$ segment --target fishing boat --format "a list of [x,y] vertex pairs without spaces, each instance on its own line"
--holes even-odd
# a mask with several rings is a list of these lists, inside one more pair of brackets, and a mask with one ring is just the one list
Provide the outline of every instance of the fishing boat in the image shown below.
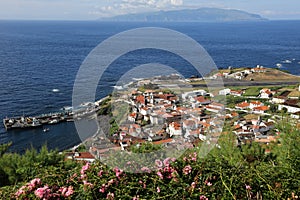
[[48,128],[45,128],[44,127],[43,132],[47,132],[51,129]]

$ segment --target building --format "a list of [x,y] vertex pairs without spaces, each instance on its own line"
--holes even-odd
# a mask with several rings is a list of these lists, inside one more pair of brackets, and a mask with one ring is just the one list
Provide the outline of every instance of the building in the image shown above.
[[261,106],[253,108],[254,113],[262,114],[269,110],[270,109],[269,106]]
[[177,136],[182,136],[182,129],[180,124],[176,122],[173,122],[169,124],[169,128],[167,129],[169,129],[169,133],[170,137]]
[[211,112],[218,113],[224,110],[225,108],[224,104],[221,104],[219,103],[214,102],[212,103],[207,106],[206,105],[206,110],[210,111]]
[[282,104],[286,101],[287,98],[283,96],[276,96],[278,97],[273,97],[271,101],[273,102],[271,103]]
[[224,95],[225,96],[230,94],[231,90],[232,89],[227,88],[219,91],[219,95]]
[[231,90],[230,94],[234,96],[242,96],[243,93],[245,93],[241,90]]
[[66,153],[66,159],[72,159],[70,160],[80,161],[93,162],[95,161],[95,157],[89,152],[73,152],[69,153]]
[[253,110],[254,108],[263,106],[264,104],[262,102],[258,101],[251,101],[249,107],[249,108]]
[[271,89],[265,88],[261,90],[260,91],[260,98],[265,99],[270,99],[275,93],[276,92],[269,90]]
[[249,103],[246,101],[243,102],[238,104],[236,104],[235,108],[237,109],[244,110],[249,108],[250,107],[250,103]]
[[256,73],[265,73],[267,71],[266,68],[262,67],[264,66],[257,65],[257,67],[256,68],[252,68],[251,71],[251,72]]
[[296,113],[300,111],[300,101],[296,99],[288,99],[290,100],[286,100],[285,103],[281,104],[278,105],[278,110],[280,111],[284,109],[285,108],[286,108],[288,113]]

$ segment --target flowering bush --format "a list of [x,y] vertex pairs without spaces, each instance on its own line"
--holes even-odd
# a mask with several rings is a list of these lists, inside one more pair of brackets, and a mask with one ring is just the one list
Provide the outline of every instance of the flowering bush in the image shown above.
[[238,148],[235,146],[234,137],[229,134],[222,137],[219,141],[220,148],[215,148],[204,158],[197,157],[199,153],[197,148],[188,151],[178,159],[171,157],[164,159],[155,159],[154,164],[158,169],[154,171],[141,163],[130,162],[126,165],[133,167],[138,168],[144,173],[130,173],[118,167],[110,168],[98,161],[94,163],[78,163],[72,168],[68,168],[63,164],[59,167],[47,168],[47,171],[36,175],[36,178],[24,183],[20,182],[15,186],[7,187],[1,189],[0,194],[1,199],[9,197],[13,199],[114,199],[198,199],[202,200],[211,199],[288,199],[297,199],[300,191],[300,165],[294,163],[299,163],[298,159],[300,155],[299,140],[300,132],[291,128],[288,135],[282,137],[281,145],[274,144],[267,147],[272,149],[272,154],[266,154],[263,148],[255,143]]

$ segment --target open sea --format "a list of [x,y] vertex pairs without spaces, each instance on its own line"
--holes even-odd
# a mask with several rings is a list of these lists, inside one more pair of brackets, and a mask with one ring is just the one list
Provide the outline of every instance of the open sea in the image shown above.
[[[170,28],[188,35],[200,43],[208,52],[214,60],[218,67],[226,68],[230,66],[239,67],[246,66],[253,67],[258,64],[268,67],[276,67],[277,63],[282,63],[282,69],[289,70],[292,74],[300,75],[300,21],[277,21],[230,23],[117,23],[90,21],[0,21],[0,118],[24,115],[33,115],[58,111],[63,107],[71,105],[73,84],[79,67],[91,50],[104,40],[115,34],[130,29],[149,26]],[[0,143],[14,142],[11,151],[22,152],[32,146],[39,149],[44,143],[51,149],[57,149],[62,150],[77,145],[80,141],[73,123],[71,122],[50,126],[50,131],[45,133],[39,128],[35,129],[6,131],[1,121],[0,126]],[[185,61],[167,53],[152,50],[144,51],[140,50],[121,57],[113,65],[119,69],[117,73],[121,74],[128,68],[151,62],[155,62],[180,68],[182,73],[187,77],[194,75],[194,70],[182,66],[188,65]],[[100,80],[96,95],[98,100],[111,92],[119,76],[108,69],[104,77]],[[286,60],[291,61],[286,64]]]

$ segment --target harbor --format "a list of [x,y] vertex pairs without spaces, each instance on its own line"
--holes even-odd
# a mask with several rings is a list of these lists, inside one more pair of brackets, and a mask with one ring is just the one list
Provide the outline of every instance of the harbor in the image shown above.
[[90,102],[81,104],[79,107],[74,109],[73,107],[66,107],[62,108],[60,112],[51,113],[38,115],[36,116],[24,116],[26,115],[15,117],[7,117],[3,119],[3,123],[6,130],[17,129],[24,129],[41,127],[44,125],[52,125],[64,122],[73,122],[74,120],[75,119],[80,120],[84,118],[88,117],[88,119],[92,119],[94,118],[94,114],[100,109],[100,105],[102,101],[104,101],[108,98],[110,97],[107,96],[93,103]]
[[60,112],[54,113],[44,114],[36,116],[30,117],[32,116],[22,116],[9,118],[7,117],[3,119],[3,123],[6,130],[17,129],[33,128],[40,127],[44,125],[51,125],[63,122],[71,121],[75,120],[73,118],[73,113],[68,111],[63,111],[65,112]]

